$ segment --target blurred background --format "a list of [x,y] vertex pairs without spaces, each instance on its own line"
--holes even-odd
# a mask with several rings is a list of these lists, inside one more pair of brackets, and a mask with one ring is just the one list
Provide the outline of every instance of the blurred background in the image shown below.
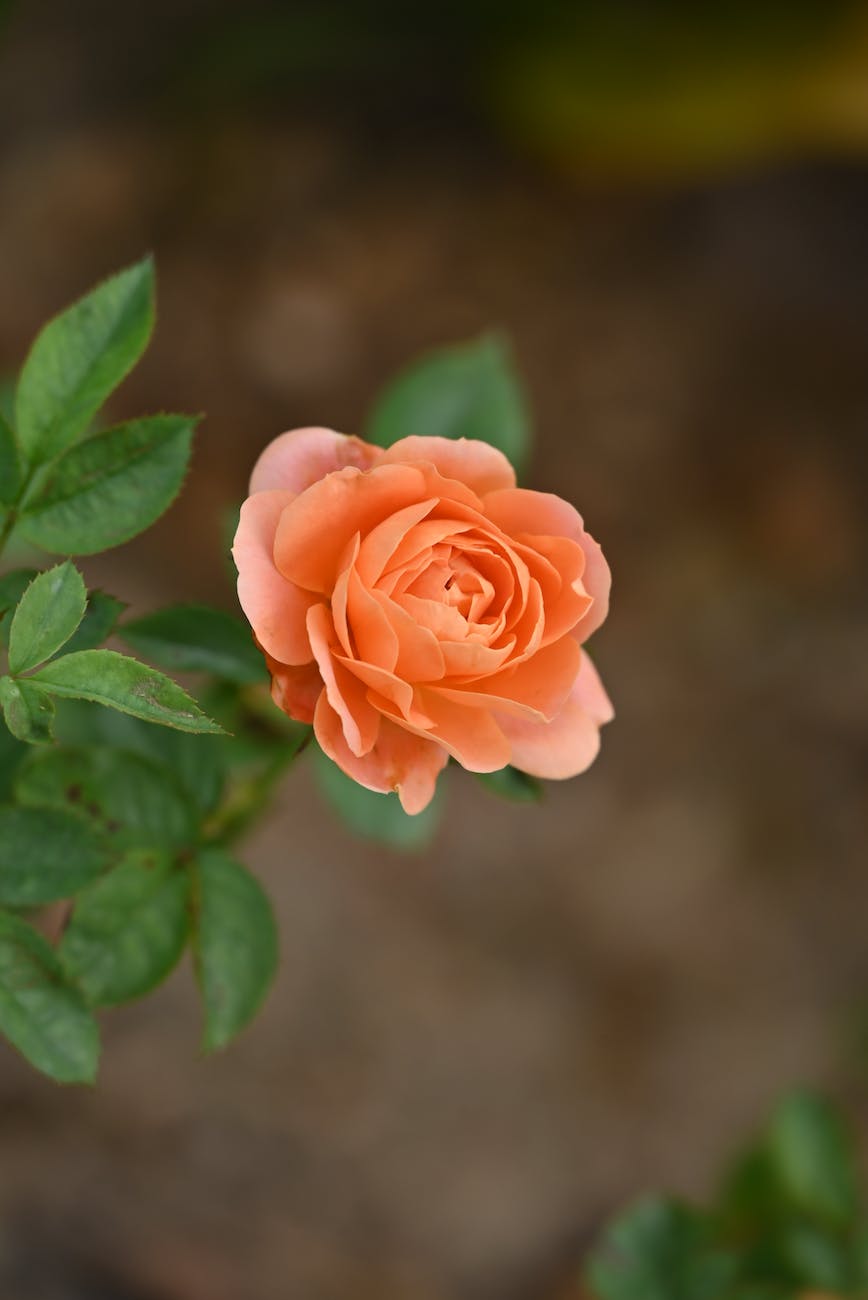
[[102,277],[152,248],[157,258],[160,320],[152,349],[113,405],[118,415],[165,408],[207,412],[186,493],[153,533],[84,567],[87,576],[146,609],[175,598],[232,604],[219,517],[243,496],[254,456],[277,431],[311,422],[356,431],[381,385],[420,350],[499,327],[510,335],[535,415],[538,442],[527,482],[575,500],[615,570],[614,608],[594,651],[618,712],[594,769],[532,807],[502,804],[464,773],[450,770],[447,819],[431,848],[409,857],[351,838],[319,801],[301,761],[246,853],[276,899],[284,946],[280,983],[255,1026],[220,1059],[196,1058],[197,1009],[189,970],[141,1005],[106,1016],[106,1055],[96,1091],[60,1090],[0,1051],[0,1296],[7,1300],[576,1300],[578,1263],[603,1218],[651,1187],[702,1195],[722,1159],[792,1082],[827,1086],[868,1123],[868,925],[866,492],[868,392],[868,5],[841,0],[712,4],[466,0],[463,5],[357,0],[221,3],[198,0],[8,0],[0,17],[0,374],[15,370],[42,321]]

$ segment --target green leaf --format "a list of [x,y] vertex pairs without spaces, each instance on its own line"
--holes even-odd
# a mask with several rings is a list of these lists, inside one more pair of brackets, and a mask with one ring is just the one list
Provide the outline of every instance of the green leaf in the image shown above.
[[64,808],[81,813],[94,820],[115,847],[163,846],[179,849],[189,845],[195,834],[196,826],[184,795],[171,771],[151,758],[106,747],[59,747],[37,755],[19,769],[15,784],[17,801],[27,806]]
[[109,864],[109,856],[98,832],[83,817],[58,809],[7,806],[0,807],[0,903],[24,907],[42,904],[68,897],[93,880]]
[[98,590],[90,593],[84,617],[78,628],[66,646],[66,654],[99,647],[107,639],[114,629],[118,619],[126,607],[126,603]]
[[108,279],[45,326],[36,339],[21,371],[16,394],[16,425],[22,450],[30,462],[42,463],[70,446],[81,435],[100,406],[140,358],[150,338],[154,317],[154,280],[152,260],[148,258]]
[[396,794],[382,794],[360,786],[345,773],[315,745],[313,749],[314,771],[318,787],[327,803],[336,811],[349,830],[362,837],[374,840],[400,850],[415,850],[423,848],[431,841],[440,823],[442,795],[439,790],[432,801],[421,813],[411,816],[405,813]]
[[367,437],[382,447],[411,435],[485,440],[502,451],[518,470],[524,464],[530,448],[531,424],[525,396],[512,364],[510,350],[502,338],[491,333],[469,343],[432,352],[403,371],[378,398],[367,422]]
[[19,740],[32,744],[47,744],[52,742],[55,711],[53,700],[37,686],[26,680],[17,682],[5,675],[0,680],[0,705],[9,731]]
[[18,768],[23,761],[31,752],[26,745],[17,740],[5,727],[0,726],[0,801],[7,801],[11,796],[14,781]]
[[0,577],[0,615],[0,645],[8,646],[10,629],[15,607],[26,589],[39,572],[35,569],[18,569],[10,572]]
[[59,950],[60,958],[92,1006],[113,1006],[144,995],[163,981],[179,960],[187,940],[189,919],[188,906],[189,880],[185,872],[174,866],[168,857],[140,852],[130,854],[122,863],[80,894]]
[[126,623],[119,630],[120,637],[141,655],[170,670],[209,673],[239,684],[267,681],[267,676],[263,656],[254,643],[248,626],[228,613],[202,605],[184,604],[167,608]]
[[87,594],[82,576],[71,563],[67,561],[38,575],[26,589],[15,611],[10,628],[9,653],[9,668],[13,675],[28,671],[48,659],[68,641],[82,620],[86,608]]
[[736,1257],[713,1246],[706,1223],[700,1215],[673,1200],[648,1198],[628,1210],[609,1227],[601,1245],[591,1256],[589,1274],[591,1290],[598,1300],[731,1300],[740,1269]]
[[855,1220],[859,1204],[854,1154],[839,1116],[828,1102],[807,1092],[797,1092],[784,1099],[772,1117],[767,1136],[767,1150],[782,1196],[791,1206],[833,1226],[846,1226]]
[[64,656],[43,667],[31,679],[55,696],[89,700],[148,721],[191,732],[220,734],[222,729],[202,712],[192,698],[171,679],[131,658],[110,650],[94,649]]
[[513,802],[528,803],[539,802],[543,795],[543,786],[539,780],[511,766],[507,766],[501,770],[489,773],[476,773],[477,779],[494,794]]
[[58,960],[48,943],[28,925],[16,917],[0,912],[0,1030],[17,1050],[35,1067],[60,1083],[85,1083],[94,1081],[99,1057],[98,1027],[77,990],[69,985]]
[[65,554],[92,554],[126,542],[150,526],[169,507],[181,488],[188,464],[196,418],[177,415],[162,415],[128,422],[94,436],[72,448],[56,464],[38,496],[29,501],[18,525],[19,535],[47,551]]
[[277,932],[269,900],[256,880],[247,870],[221,851],[209,850],[201,854],[194,865],[194,947],[197,975],[203,1000],[205,1016],[203,1045],[206,1052],[223,1047],[248,1023],[262,1002],[276,970],[278,947]]
[[7,505],[15,502],[21,483],[21,471],[18,447],[14,432],[0,410],[0,504]]

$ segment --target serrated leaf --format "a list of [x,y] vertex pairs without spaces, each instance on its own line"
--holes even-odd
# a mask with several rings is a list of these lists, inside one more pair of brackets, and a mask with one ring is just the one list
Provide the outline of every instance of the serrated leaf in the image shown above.
[[833,1107],[823,1099],[806,1092],[797,1092],[784,1099],[775,1111],[768,1129],[766,1148],[783,1202],[830,1225],[843,1227],[853,1222],[858,1211],[858,1189],[854,1158],[842,1124]]
[[190,732],[220,734],[223,729],[204,714],[192,698],[179,686],[161,673],[117,652],[96,648],[64,656],[41,668],[31,679],[55,696],[89,700],[148,721]]
[[10,629],[14,610],[27,587],[38,574],[37,569],[18,569],[10,572],[0,577],[0,626],[0,645],[8,647]]
[[29,744],[47,744],[52,742],[55,708],[51,697],[27,680],[17,681],[5,676],[0,679],[0,702],[7,727],[14,737]]
[[194,887],[194,918],[193,939],[197,976],[203,1001],[205,1017],[203,1045],[208,1052],[224,1046],[248,1023],[262,1002],[276,970],[278,947],[277,932],[270,902],[256,879],[242,866],[220,850],[207,850],[200,854],[193,867]]
[[87,606],[83,620],[66,646],[66,654],[88,649],[97,648],[110,636],[126,606],[125,602],[98,590],[90,593]]
[[25,362],[17,385],[15,421],[22,450],[31,463],[43,463],[75,442],[104,401],[139,359],[149,341],[154,319],[154,274],[150,257],[108,279],[48,323],[38,335]]
[[47,942],[23,921],[12,915],[0,912],[0,1030],[17,1050],[36,1068],[59,1083],[89,1083],[95,1079],[99,1054],[98,1027],[77,990],[68,983],[57,957]]
[[512,363],[510,351],[501,336],[490,334],[468,343],[431,352],[400,373],[379,396],[367,421],[367,438],[383,447],[410,435],[484,440],[502,451],[518,470],[524,464],[530,448],[531,424],[525,396]]
[[174,500],[181,488],[188,464],[196,418],[177,415],[164,415],[131,421],[94,436],[72,448],[57,462],[37,497],[29,501],[18,525],[18,533],[30,542],[50,552],[80,555],[92,554],[126,542],[153,524]]
[[171,771],[151,758],[107,747],[59,747],[35,756],[19,770],[15,783],[17,801],[27,806],[64,808],[81,813],[96,822],[114,847],[132,848],[149,846],[183,848],[193,839],[196,827],[184,795]]
[[140,654],[165,668],[177,671],[205,672],[239,684],[267,681],[267,673],[262,655],[253,642],[249,627],[228,613],[202,605],[184,604],[170,607],[125,623],[119,630],[120,637]]
[[14,432],[0,410],[0,504],[7,505],[15,502],[21,483],[21,471],[18,447]]
[[405,813],[396,794],[383,794],[364,788],[347,775],[315,745],[313,752],[314,771],[318,787],[327,802],[337,813],[348,829],[357,835],[374,840],[400,850],[418,850],[430,843],[440,823],[442,811],[442,791],[440,787],[428,806],[421,813],[411,816]]
[[511,766],[507,766],[499,771],[475,774],[480,783],[493,793],[504,799],[514,802],[528,803],[539,802],[543,794],[543,787],[539,780]]
[[0,903],[12,906],[29,907],[68,897],[93,880],[110,862],[109,854],[98,831],[81,816],[58,809],[7,806],[0,807]]
[[162,982],[178,962],[186,944],[189,922],[188,902],[189,880],[185,872],[173,865],[169,856],[132,852],[123,862],[79,895],[59,950],[61,960],[92,1006],[111,1006],[142,996]]
[[68,560],[38,575],[22,595],[12,619],[9,641],[9,668],[13,675],[28,671],[48,659],[68,641],[80,623],[86,609],[87,593],[82,576]]

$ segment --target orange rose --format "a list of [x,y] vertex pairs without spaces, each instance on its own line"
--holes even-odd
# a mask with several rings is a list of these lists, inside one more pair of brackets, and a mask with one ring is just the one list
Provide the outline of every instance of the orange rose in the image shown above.
[[384,450],[329,430],[310,427],[282,434],[265,449],[255,467],[234,542],[239,599],[269,666],[274,701],[292,718],[312,723],[321,748],[353,779],[376,792],[397,791],[405,811],[416,814],[427,805],[450,755],[470,771],[491,772],[510,764],[541,778],[568,778],[588,768],[599,748],[599,728],[613,717],[610,701],[586,652],[579,647],[606,617],[610,584],[607,562],[573,507],[554,495],[516,488],[512,466],[498,450],[480,441],[409,437]]

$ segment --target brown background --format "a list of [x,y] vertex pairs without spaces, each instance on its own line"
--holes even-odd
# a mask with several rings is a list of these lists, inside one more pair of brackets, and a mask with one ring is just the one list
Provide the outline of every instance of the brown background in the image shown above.
[[800,1080],[832,1087],[858,1121],[865,1109],[866,883],[866,495],[868,172],[860,159],[776,158],[686,182],[608,186],[557,173],[438,83],[437,50],[415,79],[394,60],[295,84],[292,67],[265,95],[184,88],[188,58],[217,22],[219,6],[43,2],[13,7],[0,41],[0,369],[14,370],[41,321],[106,273],[153,248],[159,275],[159,324],[151,351],[114,404],[118,413],[177,408],[207,412],[183,499],[149,536],[83,567],[141,610],[178,597],[233,602],[220,549],[219,512],[241,497],[256,452],[282,428],[313,422],[356,431],[377,388],[420,349],[500,326],[510,333],[535,411],[538,439],[530,481],[574,500],[605,547],[616,577],[613,612],[594,649],[618,712],[593,771],[530,809],[500,804],[462,773],[451,773],[447,821],[430,851],[406,858],[352,840],[318,801],[302,763],[245,853],[276,899],[284,947],[280,982],[257,1024],[221,1059],[196,1059],[197,1009],[188,969],[146,1003],[105,1016],[105,1062],[95,1091],[58,1090],[0,1052],[0,1296],[14,1300],[546,1300],[568,1295],[578,1259],[604,1216],[647,1187],[698,1193],[783,1088]]

